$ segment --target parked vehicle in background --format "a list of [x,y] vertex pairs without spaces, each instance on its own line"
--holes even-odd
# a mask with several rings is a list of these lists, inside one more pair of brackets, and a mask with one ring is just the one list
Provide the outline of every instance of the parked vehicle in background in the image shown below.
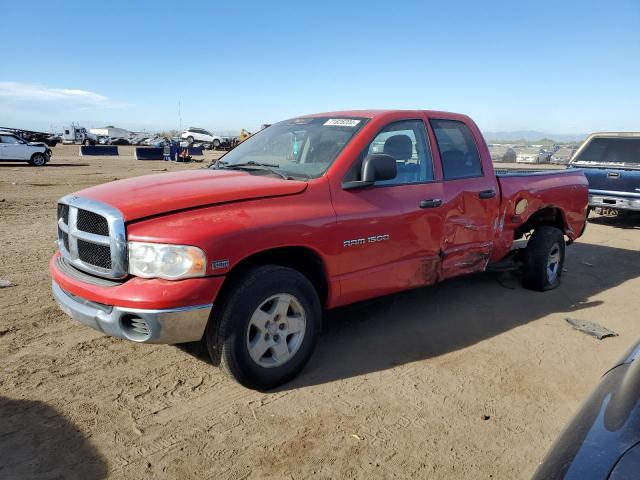
[[62,142],[65,144],[71,144],[94,145],[98,142],[98,137],[94,134],[89,132],[83,127],[73,125],[63,127]]
[[113,336],[145,343],[177,343],[203,340],[212,358],[219,359],[224,370],[245,386],[262,389],[274,387],[298,375],[310,357],[320,331],[323,310],[486,270],[489,265],[509,259],[523,266],[523,285],[540,292],[558,287],[563,271],[565,248],[584,232],[588,184],[582,172],[570,169],[529,173],[503,171],[496,176],[487,146],[476,124],[467,115],[430,111],[354,111],[311,115],[287,120],[256,133],[221,158],[211,168],[138,177],[97,186],[63,197],[58,206],[58,251],[50,262],[54,295],[62,309],[78,321]]
[[589,181],[589,207],[619,212],[632,211],[640,211],[640,132],[619,132],[617,133],[595,133],[589,136],[570,161],[569,167],[581,169]]
[[146,140],[150,137],[138,137],[138,138],[133,139],[131,143],[135,145],[144,145]]
[[553,164],[564,165],[568,164],[571,159],[574,155],[578,147],[573,145],[571,146],[559,146],[559,148],[553,152],[553,153],[549,162]]
[[546,150],[542,148],[527,147],[521,151],[517,151],[515,159],[516,163],[537,164],[543,164],[550,163],[552,152]]
[[109,144],[112,145],[130,145],[130,143],[128,139],[122,138],[111,138]]
[[44,166],[51,158],[52,152],[50,148],[40,142],[36,143],[31,143],[27,142],[11,132],[4,131],[0,131],[0,161],[14,161],[27,162],[34,166]]
[[97,139],[97,143],[101,145],[106,145],[110,144],[111,138],[107,136],[102,135],[98,135]]
[[222,137],[215,135],[204,129],[195,127],[190,127],[181,133],[181,138],[185,139],[190,144],[197,142],[211,144],[213,148],[217,148],[223,141]]
[[61,141],[60,137],[56,135],[50,133],[34,131],[5,127],[0,127],[0,131],[13,133],[14,134],[25,141],[33,144],[37,143],[41,143],[47,146],[52,147],[56,145]]
[[551,448],[533,476],[533,480],[631,480],[640,478],[640,341],[631,347],[603,376],[598,386],[583,404]]
[[160,147],[164,145],[165,141],[165,138],[160,136],[156,136],[147,139],[144,141],[144,145],[156,147]]

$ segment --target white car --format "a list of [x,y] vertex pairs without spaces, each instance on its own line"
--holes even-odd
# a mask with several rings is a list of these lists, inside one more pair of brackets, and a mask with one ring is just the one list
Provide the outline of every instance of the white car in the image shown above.
[[29,143],[9,132],[0,131],[0,161],[25,161],[34,166],[43,166],[50,160],[52,152],[49,147],[41,143]]
[[181,138],[186,139],[189,144],[193,144],[195,142],[209,143],[216,149],[222,142],[222,137],[214,135],[205,129],[193,127],[190,127],[181,133]]

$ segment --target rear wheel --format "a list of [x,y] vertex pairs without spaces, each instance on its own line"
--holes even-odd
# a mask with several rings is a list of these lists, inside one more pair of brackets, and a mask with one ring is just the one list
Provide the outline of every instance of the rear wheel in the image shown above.
[[295,270],[278,266],[262,266],[250,271],[232,286],[229,294],[211,320],[205,334],[205,343],[214,362],[219,360],[224,372],[246,387],[261,390],[273,388],[294,378],[303,368],[311,356],[319,334],[321,319],[321,306],[317,293],[308,279]]
[[194,143],[194,137],[192,136],[188,136],[187,139],[188,144],[191,145]]
[[528,243],[525,254],[525,259],[523,283],[525,287],[533,290],[544,291],[556,288],[559,284],[563,269],[565,254],[565,244],[563,232],[557,228],[548,226],[543,226],[536,229]]
[[47,159],[45,155],[42,153],[37,153],[33,154],[29,162],[31,165],[36,166],[43,166],[47,163]]
[[213,149],[217,149],[220,145],[220,140],[216,139],[214,139],[212,143],[212,145]]
[[85,139],[83,142],[84,147],[85,146],[89,146],[93,144],[92,143],[90,139]]

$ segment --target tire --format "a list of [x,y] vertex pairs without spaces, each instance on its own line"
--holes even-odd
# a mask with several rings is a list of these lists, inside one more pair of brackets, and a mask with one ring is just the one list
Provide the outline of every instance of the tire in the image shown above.
[[214,363],[219,363],[225,373],[246,387],[259,390],[267,390],[283,384],[297,376],[311,357],[320,332],[322,311],[318,294],[309,280],[296,270],[268,264],[249,271],[231,285],[228,294],[210,320],[205,333],[205,344]]
[[89,139],[86,139],[83,141],[83,145],[86,146],[90,146],[92,143]]
[[47,158],[45,154],[41,153],[36,153],[34,154],[33,154],[29,162],[31,165],[36,166],[38,167],[43,166],[47,163]]
[[538,291],[544,291],[556,288],[559,284],[563,269],[565,254],[565,242],[563,232],[557,228],[548,226],[543,226],[536,229],[530,239],[526,248],[523,281],[524,287]]
[[188,136],[187,139],[187,143],[188,141],[189,145],[192,145],[194,142],[194,137],[192,136]]
[[220,140],[216,139],[214,139],[212,143],[212,147],[214,150],[218,148],[220,145]]

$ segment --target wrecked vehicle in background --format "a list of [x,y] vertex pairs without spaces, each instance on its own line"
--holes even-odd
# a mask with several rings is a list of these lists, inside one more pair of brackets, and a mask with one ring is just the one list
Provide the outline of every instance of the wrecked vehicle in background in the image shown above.
[[582,146],[578,149],[569,166],[583,171],[589,182],[589,207],[619,212],[640,211],[640,132],[628,133],[619,133],[595,133],[589,136]]
[[208,169],[143,176],[97,186],[63,197],[58,204],[58,251],[50,261],[53,293],[61,308],[77,321],[113,336],[143,343],[177,343],[203,340],[211,356],[237,381],[251,388],[269,389],[296,377],[310,358],[320,331],[323,310],[431,284],[462,275],[485,271],[489,265],[511,257],[522,264],[524,286],[541,292],[559,286],[566,247],[584,232],[588,182],[580,170],[495,173],[488,148],[476,124],[466,115],[432,111],[348,111],[304,116],[277,123],[251,136]]

